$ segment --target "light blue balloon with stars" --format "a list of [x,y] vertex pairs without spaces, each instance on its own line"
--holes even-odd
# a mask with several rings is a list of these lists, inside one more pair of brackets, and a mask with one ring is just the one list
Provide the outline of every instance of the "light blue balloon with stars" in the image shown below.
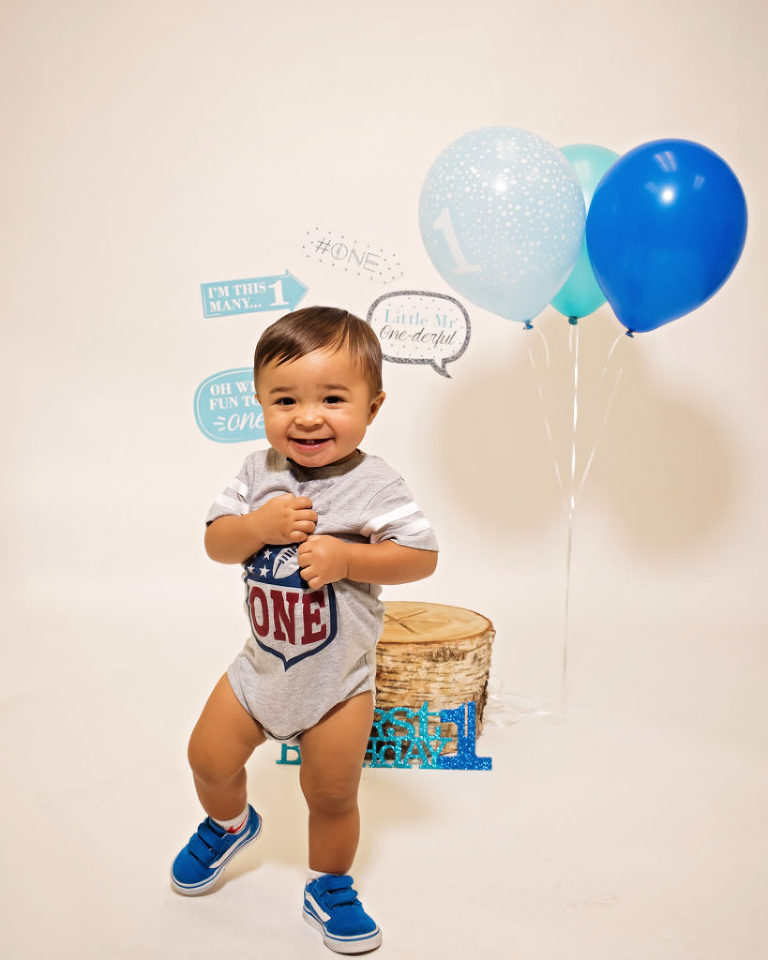
[[555,146],[531,131],[499,125],[471,131],[449,145],[434,162],[427,175],[420,195],[419,219],[422,238],[430,258],[445,281],[462,296],[474,304],[507,319],[527,323],[547,306],[571,272],[581,248],[585,225],[585,209],[582,189],[571,164]]

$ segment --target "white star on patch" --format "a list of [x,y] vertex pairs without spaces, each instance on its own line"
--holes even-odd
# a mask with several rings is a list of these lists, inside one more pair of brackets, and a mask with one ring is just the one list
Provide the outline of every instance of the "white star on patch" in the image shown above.
[[268,575],[268,569],[266,566],[261,568],[258,571],[260,575],[260,576],[265,577]]

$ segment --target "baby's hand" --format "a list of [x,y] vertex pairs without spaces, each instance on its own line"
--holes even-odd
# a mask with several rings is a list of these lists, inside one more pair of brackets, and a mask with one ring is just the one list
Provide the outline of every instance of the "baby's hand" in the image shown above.
[[303,543],[316,527],[317,515],[312,508],[312,502],[309,498],[296,496],[286,493],[271,499],[252,513],[258,526],[259,537],[266,544],[278,545],[283,544]]
[[309,536],[306,541],[299,546],[298,557],[301,575],[312,589],[319,589],[327,584],[346,578],[348,571],[348,565],[345,541],[327,535]]

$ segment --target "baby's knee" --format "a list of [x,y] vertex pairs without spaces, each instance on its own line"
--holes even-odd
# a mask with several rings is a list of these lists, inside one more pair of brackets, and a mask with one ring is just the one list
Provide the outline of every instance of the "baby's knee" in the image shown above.
[[323,780],[302,784],[304,795],[311,811],[336,816],[348,813],[355,809],[357,805],[357,782],[347,782],[339,780]]
[[230,779],[239,772],[239,768],[232,769],[232,764],[227,761],[227,757],[206,738],[198,735],[195,729],[190,738],[187,754],[189,765],[196,779],[208,784],[219,783]]

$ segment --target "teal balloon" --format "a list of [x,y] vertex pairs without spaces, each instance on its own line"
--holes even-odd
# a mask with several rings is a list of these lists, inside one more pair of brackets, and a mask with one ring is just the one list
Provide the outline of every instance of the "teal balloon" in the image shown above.
[[[606,298],[595,277],[587,250],[586,237],[584,237],[574,268],[563,286],[551,302],[552,306],[566,317],[578,319],[586,316],[595,311],[605,302]],[[560,148],[562,152],[571,163],[583,192],[585,207],[588,212],[595,191],[600,180],[619,158],[619,154],[605,147],[587,144],[576,144]]]
[[584,233],[585,211],[582,192],[572,166],[556,147],[533,132],[513,127],[489,127],[471,131],[449,145],[432,164],[422,187],[419,206],[419,225],[426,250],[443,279],[463,297],[478,306],[507,319],[527,323],[547,306],[575,264]]

